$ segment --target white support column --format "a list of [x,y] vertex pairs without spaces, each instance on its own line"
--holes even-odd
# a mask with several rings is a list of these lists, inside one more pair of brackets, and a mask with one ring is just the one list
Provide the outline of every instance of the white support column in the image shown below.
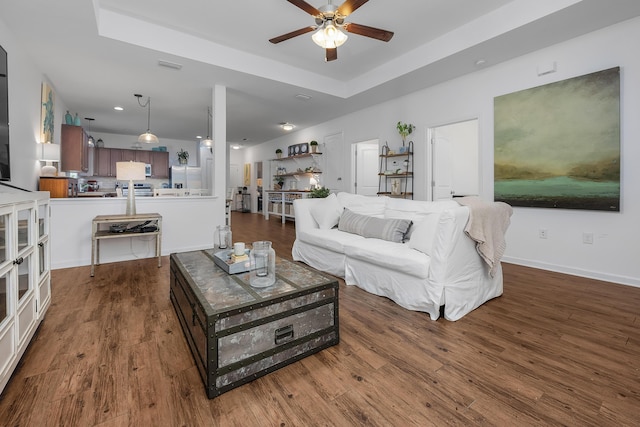
[[212,188],[212,194],[217,196],[224,200],[226,199],[227,175],[227,149],[226,126],[226,87],[221,85],[215,85],[213,92],[212,102],[213,106],[214,140],[214,168]]

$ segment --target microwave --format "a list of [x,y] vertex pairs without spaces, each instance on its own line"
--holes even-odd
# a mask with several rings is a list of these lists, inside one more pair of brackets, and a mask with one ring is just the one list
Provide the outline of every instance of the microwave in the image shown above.
[[152,175],[152,171],[151,164],[145,164],[145,175],[146,177],[150,177]]

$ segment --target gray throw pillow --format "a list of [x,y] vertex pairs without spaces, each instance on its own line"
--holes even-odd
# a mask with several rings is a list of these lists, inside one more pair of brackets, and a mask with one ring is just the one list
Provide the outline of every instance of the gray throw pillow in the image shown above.
[[340,218],[338,225],[338,229],[342,231],[360,235],[364,237],[381,239],[393,242],[402,243],[406,233],[411,225],[411,220],[405,219],[386,219],[357,214],[345,208]]

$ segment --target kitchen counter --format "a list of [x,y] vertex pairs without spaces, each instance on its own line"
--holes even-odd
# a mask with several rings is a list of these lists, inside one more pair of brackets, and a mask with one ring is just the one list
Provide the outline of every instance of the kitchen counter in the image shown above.
[[100,191],[95,191],[91,192],[81,192],[76,195],[79,197],[117,197],[117,196],[116,192]]

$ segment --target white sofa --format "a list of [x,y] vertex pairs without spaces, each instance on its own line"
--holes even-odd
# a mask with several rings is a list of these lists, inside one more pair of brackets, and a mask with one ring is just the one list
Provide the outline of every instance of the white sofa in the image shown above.
[[[296,236],[292,251],[293,259],[307,264],[316,269],[344,278],[347,285],[356,285],[371,293],[389,298],[405,308],[428,313],[432,321],[439,318],[442,305],[445,319],[456,321],[488,300],[501,295],[503,291],[502,271],[498,261],[494,267],[493,276],[489,274],[489,267],[479,255],[474,241],[464,233],[469,216],[469,208],[452,201],[427,202],[384,197],[370,197],[338,192],[324,199],[299,199],[294,201]],[[401,231],[410,220],[411,225],[403,242],[383,240],[398,235],[398,230],[380,238],[379,234],[397,225]],[[369,220],[358,214],[377,219]]]

